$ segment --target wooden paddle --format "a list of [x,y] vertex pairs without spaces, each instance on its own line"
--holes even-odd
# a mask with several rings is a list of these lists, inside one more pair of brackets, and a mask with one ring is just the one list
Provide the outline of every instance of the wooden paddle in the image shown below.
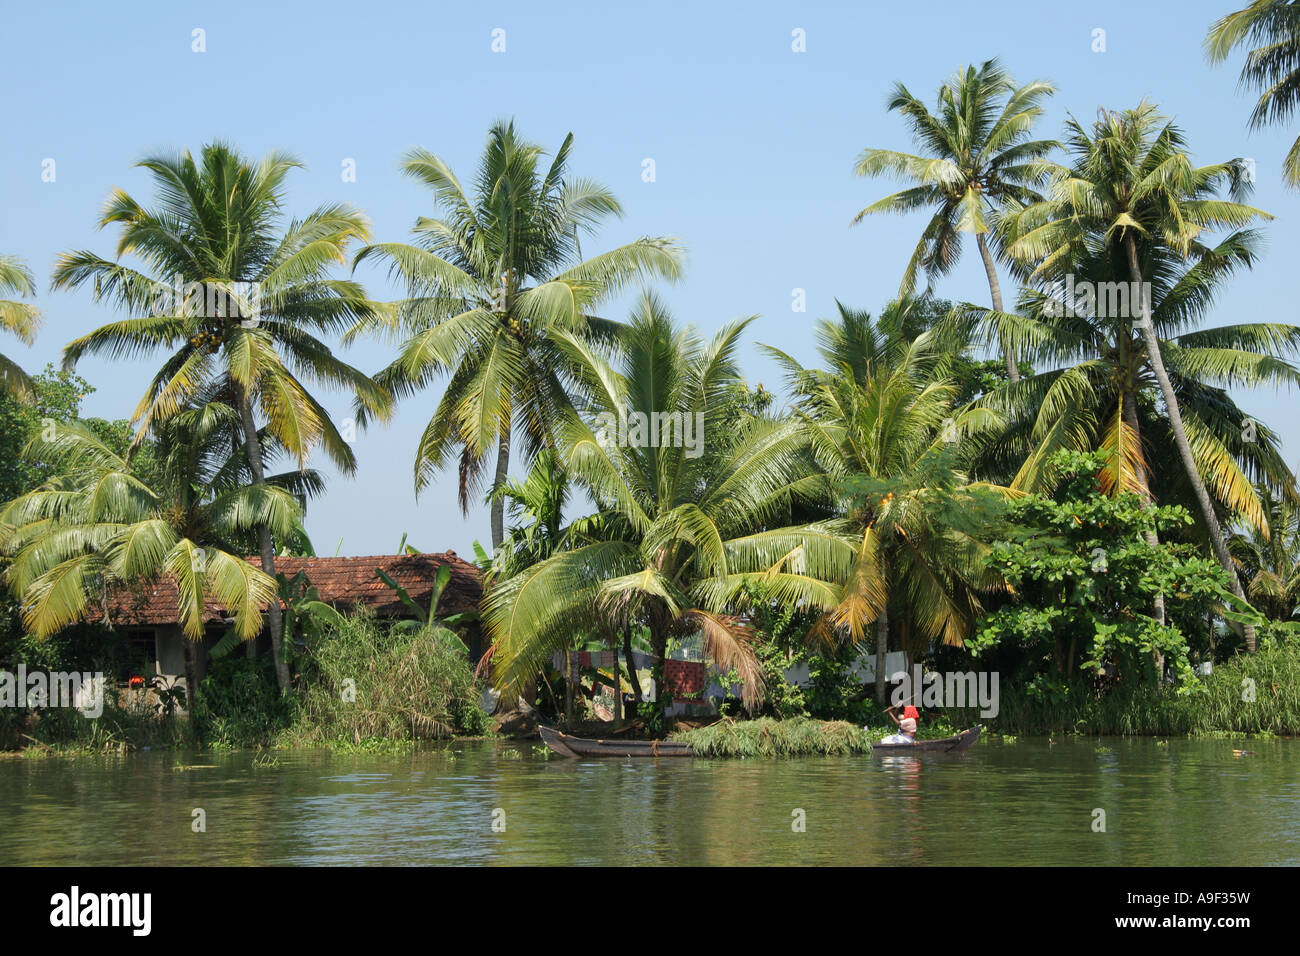
[[916,694],[914,694],[906,700],[898,704],[892,704],[881,713],[887,713],[900,706],[905,706],[915,699]]

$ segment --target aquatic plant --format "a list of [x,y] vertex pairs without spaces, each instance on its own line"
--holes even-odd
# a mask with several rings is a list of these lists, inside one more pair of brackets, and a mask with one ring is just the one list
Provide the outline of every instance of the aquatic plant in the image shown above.
[[871,737],[867,731],[845,721],[819,721],[800,717],[783,721],[763,718],[758,720],[738,722],[723,720],[708,726],[674,733],[669,739],[690,743],[698,756],[721,757],[789,757],[815,755],[830,756],[870,753]]

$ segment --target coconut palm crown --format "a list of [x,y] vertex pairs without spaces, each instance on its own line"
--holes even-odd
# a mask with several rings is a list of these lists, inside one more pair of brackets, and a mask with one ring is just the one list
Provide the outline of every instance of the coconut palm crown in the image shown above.
[[[1260,93],[1249,120],[1252,128],[1284,124],[1292,120],[1300,103],[1300,4],[1293,0],[1256,0],[1244,8],[1222,17],[1213,24],[1205,42],[1206,53],[1212,63],[1223,62],[1237,47],[1252,43],[1259,44],[1247,54],[1239,79],[1241,85]],[[1283,179],[1293,186],[1300,186],[1300,136],[1288,150],[1283,162]]]
[[[334,356],[318,334],[341,331],[376,311],[357,282],[331,277],[330,267],[346,262],[351,244],[369,240],[369,225],[361,212],[344,203],[323,204],[300,220],[284,221],[285,177],[301,164],[286,153],[273,152],[252,164],[224,143],[205,145],[197,159],[188,152],[150,157],[139,163],[153,179],[155,206],[146,207],[121,189],[112,192],[99,224],[121,226],[115,261],[84,250],[61,255],[53,275],[55,288],[91,287],[96,300],[110,302],[130,314],[71,341],[64,349],[64,365],[71,368],[86,354],[115,359],[166,355],[134,413],[139,442],[206,389],[223,382],[230,390],[254,484],[265,482],[258,413],[276,442],[304,468],[313,449],[321,448],[344,474],[356,470],[355,455],[331,416],[306,383],[345,388],[373,415],[386,415],[390,398],[368,376]],[[278,602],[269,607],[272,648],[282,692],[287,690],[289,673],[280,653],[281,617]],[[258,533],[263,570],[274,575],[275,538],[270,527]]]
[[[737,421],[725,397],[740,378],[735,356],[745,321],[729,323],[706,343],[690,328],[676,328],[661,303],[651,295],[641,297],[613,358],[576,333],[557,334],[591,396],[586,418],[571,412],[558,431],[558,459],[572,481],[587,492],[600,508],[600,531],[494,585],[484,599],[484,620],[491,643],[496,684],[503,689],[519,687],[554,653],[566,649],[573,633],[598,628],[614,633],[629,625],[648,629],[653,656],[662,661],[669,638],[702,637],[704,653],[722,672],[737,671],[747,706],[754,707],[763,695],[762,673],[749,642],[753,632],[740,604],[747,587],[766,579],[765,570],[732,554],[736,537],[761,538],[762,528],[786,523],[792,501],[810,494],[821,482],[810,470],[795,424],[756,416]],[[825,600],[832,589],[810,578],[807,583]]]
[[108,600],[166,575],[178,586],[177,620],[188,637],[202,638],[206,606],[213,601],[231,613],[236,636],[250,640],[262,630],[262,612],[276,598],[276,580],[243,559],[243,546],[264,526],[284,540],[301,535],[301,500],[320,489],[316,474],[293,472],[265,484],[247,484],[248,464],[238,443],[240,424],[236,410],[216,400],[180,412],[161,427],[161,437],[128,460],[82,422],[49,425],[28,444],[25,455],[58,465],[58,474],[0,510],[0,548],[11,560],[5,580],[22,603],[23,624],[37,637],[46,637],[73,623],[107,614]]
[[[912,294],[921,267],[933,277],[949,273],[960,257],[962,233],[974,234],[986,272],[994,310],[1002,311],[1003,301],[994,255],[1005,258],[995,223],[1004,204],[1018,205],[1037,200],[1043,174],[1037,162],[1058,146],[1053,140],[1031,139],[1033,127],[1044,111],[1043,101],[1055,91],[1050,84],[1039,80],[1018,87],[995,59],[960,70],[939,89],[936,112],[932,112],[904,86],[896,83],[887,107],[904,115],[923,154],[913,154],[883,149],[864,149],[854,168],[858,176],[891,175],[915,184],[874,202],[856,215],[854,224],[875,213],[905,213],[921,209],[933,211],[905,269],[899,292],[901,298]],[[1020,378],[1014,354],[1003,348],[1008,377],[1014,382]]]
[[499,492],[507,480],[512,444],[518,431],[528,457],[555,444],[554,431],[575,384],[552,337],[559,332],[609,336],[612,326],[593,312],[601,301],[633,281],[653,277],[675,279],[681,271],[681,252],[674,239],[645,237],[585,259],[580,240],[611,216],[621,217],[623,208],[608,189],[593,181],[568,175],[574,136],[569,134],[547,164],[542,149],[520,138],[512,121],[492,126],[469,193],[444,159],[422,148],[412,149],[403,160],[402,172],[431,188],[439,218],[420,217],[415,224],[415,243],[380,243],[366,247],[356,258],[386,261],[408,290],[392,312],[360,322],[350,334],[381,331],[400,340],[398,355],[375,379],[399,398],[411,396],[445,373],[447,386],[417,445],[414,464],[415,488],[421,491],[445,465],[457,463],[460,506],[466,511],[484,485],[491,454],[495,459],[489,486],[492,545],[499,548],[504,535],[503,499]]

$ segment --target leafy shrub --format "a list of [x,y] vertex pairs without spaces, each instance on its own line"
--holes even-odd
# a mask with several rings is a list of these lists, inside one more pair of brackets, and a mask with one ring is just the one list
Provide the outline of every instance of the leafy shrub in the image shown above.
[[1211,675],[1184,683],[1180,688],[1128,680],[1103,688],[1082,679],[1065,686],[1064,693],[1051,697],[1033,693],[1021,686],[1002,684],[997,717],[981,721],[974,710],[944,712],[957,723],[980,721],[1002,731],[1021,734],[1074,733],[1097,735],[1135,735],[1300,734],[1300,641],[1267,643],[1254,655],[1242,654],[1216,667]]
[[279,694],[272,659],[267,655],[249,660],[241,651],[210,662],[205,676],[200,683],[191,712],[191,722],[195,734],[205,745],[221,749],[270,746],[277,735],[291,724],[294,701]]

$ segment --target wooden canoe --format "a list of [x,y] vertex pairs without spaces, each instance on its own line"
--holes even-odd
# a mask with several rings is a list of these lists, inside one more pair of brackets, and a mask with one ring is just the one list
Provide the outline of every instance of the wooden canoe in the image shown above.
[[688,757],[694,755],[690,745],[681,742],[654,740],[649,741],[589,739],[567,735],[547,726],[540,726],[539,731],[543,742],[554,752],[567,757]]
[[938,739],[918,740],[909,744],[889,744],[876,742],[872,744],[872,750],[893,754],[918,751],[935,752],[960,752],[969,749],[980,736],[983,727],[977,726],[950,737]]

